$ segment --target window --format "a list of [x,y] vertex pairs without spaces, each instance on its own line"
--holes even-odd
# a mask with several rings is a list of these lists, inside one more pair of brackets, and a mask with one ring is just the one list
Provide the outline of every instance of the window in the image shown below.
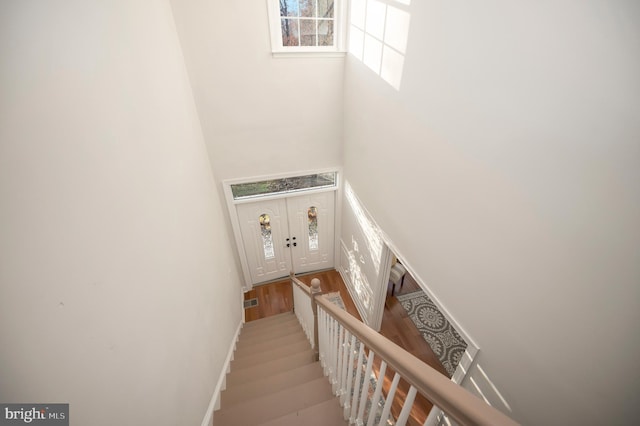
[[347,0],[267,0],[270,23],[272,50],[274,54],[327,53],[337,53],[345,51],[343,21],[342,17],[346,15],[342,8],[346,6]]
[[270,222],[270,217],[267,213],[260,215],[259,220],[260,225],[261,229],[261,233],[263,244],[263,248],[265,259],[270,259],[275,257],[273,241]]
[[318,215],[317,207],[311,206],[308,210],[308,223],[309,245],[309,250],[317,250],[319,246],[318,243],[318,226],[317,213]]
[[232,184],[231,189],[234,200],[238,200],[263,196],[295,192],[299,192],[307,190],[334,187],[336,187],[337,181],[337,172],[322,173],[266,180],[262,181],[237,184]]

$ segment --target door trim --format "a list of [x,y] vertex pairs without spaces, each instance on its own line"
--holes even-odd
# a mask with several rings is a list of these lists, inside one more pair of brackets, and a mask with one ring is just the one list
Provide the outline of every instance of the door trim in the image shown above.
[[[222,181],[224,193],[232,229],[237,249],[237,255],[240,260],[244,281],[243,292],[250,291],[253,287],[249,266],[246,257],[246,252],[243,241],[236,206],[240,204],[255,202],[261,200],[287,198],[301,195],[305,193],[334,192],[336,193],[334,204],[334,265],[339,265],[339,237],[341,230],[341,216],[339,213],[341,208],[342,174],[342,169],[338,167],[317,169],[292,172],[270,175],[264,175],[242,178],[227,179]],[[231,188],[231,184],[258,182],[266,180],[300,176],[318,173],[327,173],[329,172],[336,172],[336,186],[329,188],[310,189],[303,191],[291,193],[283,193],[266,195],[249,199],[234,200]]]

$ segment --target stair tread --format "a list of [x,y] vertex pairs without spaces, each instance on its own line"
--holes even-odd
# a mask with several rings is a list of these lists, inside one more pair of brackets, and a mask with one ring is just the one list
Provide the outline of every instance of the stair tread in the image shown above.
[[302,410],[332,398],[331,386],[326,378],[322,377],[297,386],[291,387],[278,392],[269,393],[259,397],[250,399],[230,407],[224,407],[216,413],[215,418],[216,425],[224,426],[239,426],[254,425],[284,416],[289,413]]
[[267,322],[245,323],[243,326],[243,331],[248,332],[252,332],[259,331],[266,328],[275,327],[292,323],[299,323],[295,315],[289,315],[289,316],[281,318],[277,320],[265,321]]
[[253,366],[232,370],[227,377],[227,387],[244,383],[262,378],[279,373],[288,369],[312,363],[314,355],[314,351],[310,349],[291,355],[282,357],[259,364]]
[[277,392],[292,386],[296,386],[308,381],[323,377],[323,370],[319,363],[314,362],[276,374],[243,384],[227,388],[221,395],[221,406],[228,407],[251,398],[258,397],[268,392]]
[[256,327],[272,322],[276,322],[282,320],[286,320],[291,318],[295,318],[294,312],[290,311],[284,313],[275,315],[260,319],[246,322],[243,327],[247,327],[251,328]]
[[256,353],[245,353],[243,356],[235,357],[231,364],[231,370],[243,368],[260,364],[269,360],[277,359],[288,355],[297,353],[311,349],[310,343],[305,339],[286,344],[260,351]]
[[333,398],[306,408],[292,412],[281,417],[260,424],[257,426],[298,426],[302,425],[307,426],[336,426],[349,424],[344,420],[343,413],[343,409],[340,405],[337,398]]
[[290,334],[299,330],[303,330],[298,321],[291,321],[282,325],[280,324],[262,329],[255,329],[248,333],[243,331],[240,335],[242,336],[243,342],[251,342],[251,343],[263,341]]
[[299,331],[286,335],[276,337],[272,339],[256,342],[251,342],[240,340],[236,346],[236,357],[241,357],[260,352],[292,343],[297,341],[306,340],[306,336],[300,327]]

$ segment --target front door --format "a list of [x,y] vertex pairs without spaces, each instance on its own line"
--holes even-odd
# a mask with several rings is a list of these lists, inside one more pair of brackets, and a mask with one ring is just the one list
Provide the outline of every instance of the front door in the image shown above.
[[237,210],[245,253],[252,284],[260,283],[287,276],[290,271],[301,273],[334,267],[334,192],[320,192],[277,199],[258,201],[238,205]]

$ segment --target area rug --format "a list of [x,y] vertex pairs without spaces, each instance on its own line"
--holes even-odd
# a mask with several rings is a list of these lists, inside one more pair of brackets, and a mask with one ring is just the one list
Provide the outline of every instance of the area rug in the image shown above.
[[327,299],[341,308],[341,309],[346,310],[346,308],[342,298],[341,297],[339,292],[330,292],[332,293],[327,293],[323,295],[327,298]]
[[437,356],[448,373],[450,377],[452,377],[466,349],[467,344],[433,302],[423,291],[419,291],[397,296],[397,298],[424,338]]

